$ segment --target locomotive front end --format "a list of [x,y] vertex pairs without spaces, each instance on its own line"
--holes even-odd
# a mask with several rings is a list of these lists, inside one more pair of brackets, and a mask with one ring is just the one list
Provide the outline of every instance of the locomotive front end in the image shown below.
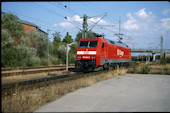
[[97,46],[98,40],[96,39],[80,39],[79,45],[77,49],[76,59],[77,59],[75,63],[75,67],[78,68],[82,69],[83,70],[89,71],[94,69],[96,65],[97,50]]

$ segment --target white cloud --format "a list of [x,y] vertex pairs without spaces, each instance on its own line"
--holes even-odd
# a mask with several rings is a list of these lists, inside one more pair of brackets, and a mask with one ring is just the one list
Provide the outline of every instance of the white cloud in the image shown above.
[[[91,18],[89,19],[89,22],[92,22],[95,23],[98,22],[98,24],[102,24],[102,25],[110,25],[111,24],[100,18],[97,18],[95,19],[95,18]],[[101,19],[101,20],[100,19]],[[99,21],[100,20],[100,21]],[[98,21],[99,21],[99,22]]]
[[58,24],[53,24],[54,27],[58,26],[56,25]]
[[162,12],[163,15],[167,15],[170,14],[170,8],[166,8],[168,9],[164,9]]
[[[146,12],[145,13],[145,8],[142,8],[142,9],[135,13],[138,17],[144,18],[148,16]],[[152,12],[149,12],[149,14],[152,14]]]
[[131,13],[127,13],[126,17],[127,16],[130,18],[123,24],[123,28],[127,30],[135,30],[139,29],[139,27],[137,23],[137,20],[132,17]]
[[131,19],[134,19],[131,14],[132,13],[127,13],[126,16],[127,16]]
[[163,23],[161,23],[164,28],[169,29],[170,29],[170,18],[163,18],[165,19],[161,19],[161,22]]
[[128,30],[135,30],[139,29],[139,26],[136,24],[137,20],[135,20],[129,19],[128,21],[123,24],[123,27]]
[[76,15],[75,16],[71,17],[73,18],[67,17],[68,21],[72,21],[73,23],[73,21],[78,22],[82,22],[83,20],[80,16]]
[[63,22],[58,25],[65,28],[69,27],[73,27],[74,26],[70,23],[66,22]]

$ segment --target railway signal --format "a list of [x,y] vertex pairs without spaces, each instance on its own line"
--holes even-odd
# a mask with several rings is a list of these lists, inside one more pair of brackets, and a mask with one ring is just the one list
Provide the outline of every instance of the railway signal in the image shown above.
[[74,44],[74,42],[73,42],[69,44],[67,42],[66,47],[66,71],[68,71],[68,46]]

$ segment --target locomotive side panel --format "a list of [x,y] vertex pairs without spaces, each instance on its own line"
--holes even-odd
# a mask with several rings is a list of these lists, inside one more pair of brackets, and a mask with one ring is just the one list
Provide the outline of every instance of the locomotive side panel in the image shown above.
[[101,59],[106,58],[107,58],[107,43],[105,39],[103,38],[99,38],[98,43],[97,53],[96,60],[96,65],[99,66],[101,65]]
[[126,63],[131,62],[131,57],[130,48],[128,47],[123,47],[108,43],[107,45],[109,46],[107,46],[108,54],[106,58],[101,58],[101,65],[103,65],[109,63],[109,64],[112,63]]

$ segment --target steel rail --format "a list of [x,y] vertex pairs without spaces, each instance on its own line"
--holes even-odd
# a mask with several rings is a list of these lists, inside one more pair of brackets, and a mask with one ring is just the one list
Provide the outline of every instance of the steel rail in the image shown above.
[[[45,68],[58,67],[67,67],[65,66],[42,66],[40,67],[25,67],[11,68],[1,68],[1,71],[6,71],[17,70],[21,70],[34,69]],[[75,66],[73,65],[68,65],[71,66]]]
[[[50,72],[57,71],[61,71],[67,69],[64,67],[60,68],[47,69],[49,68],[46,69],[38,70],[39,69],[35,70],[22,70],[18,72],[1,72],[1,77],[4,77],[16,75],[21,75],[22,74],[23,75],[28,74],[32,74],[46,72]],[[70,69],[71,69],[71,68],[70,67]]]

